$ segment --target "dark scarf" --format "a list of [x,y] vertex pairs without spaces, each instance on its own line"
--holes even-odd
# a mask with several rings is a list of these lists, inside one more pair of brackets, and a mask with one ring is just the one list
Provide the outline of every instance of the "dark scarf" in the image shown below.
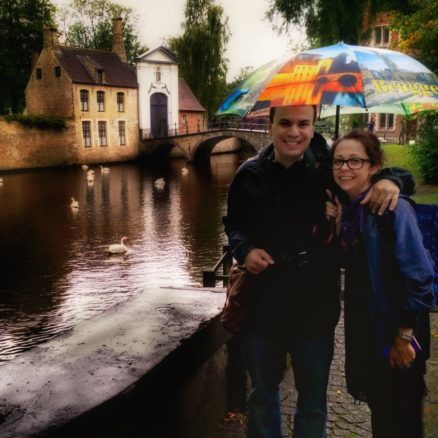
[[363,232],[366,205],[361,205],[360,203],[365,197],[369,190],[368,188],[366,191],[360,194],[351,200],[349,204],[344,204],[341,222],[341,230],[340,235],[343,246],[350,247],[359,234]]

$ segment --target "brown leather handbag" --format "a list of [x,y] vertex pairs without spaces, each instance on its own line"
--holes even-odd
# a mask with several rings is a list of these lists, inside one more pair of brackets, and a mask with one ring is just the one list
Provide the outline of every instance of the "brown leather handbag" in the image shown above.
[[252,275],[246,270],[245,266],[237,263],[234,263],[231,268],[226,293],[226,301],[220,317],[221,322],[224,328],[234,334],[239,333],[242,329],[246,316],[249,297],[249,292]]

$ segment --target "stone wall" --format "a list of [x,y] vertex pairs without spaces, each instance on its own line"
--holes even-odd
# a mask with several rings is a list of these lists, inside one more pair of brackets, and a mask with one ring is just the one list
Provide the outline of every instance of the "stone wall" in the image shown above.
[[80,127],[76,127],[74,123],[70,123],[66,131],[44,130],[26,127],[16,122],[7,122],[0,119],[0,170],[10,170],[75,165],[86,163],[98,163],[134,160],[138,155],[138,137],[133,134],[136,130],[132,130],[132,135],[126,139],[130,144],[123,146],[110,144],[106,147],[99,147],[83,148]]

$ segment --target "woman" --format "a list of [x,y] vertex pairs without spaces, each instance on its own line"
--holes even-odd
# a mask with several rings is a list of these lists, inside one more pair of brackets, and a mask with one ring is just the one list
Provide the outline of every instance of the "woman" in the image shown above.
[[371,186],[373,177],[381,169],[383,154],[378,139],[371,132],[353,131],[334,143],[332,150],[332,170],[335,181],[346,195],[343,204],[336,198],[334,203],[327,203],[327,215],[335,218],[346,271],[345,286],[345,309],[346,375],[348,392],[357,399],[367,401],[371,411],[373,438],[416,438],[422,436],[422,404],[425,391],[424,375],[426,370],[425,363],[429,356],[430,333],[429,328],[429,311],[434,305],[432,286],[434,270],[433,263],[428,252],[424,247],[414,211],[409,200],[401,197],[395,210],[386,212],[383,216],[371,214],[367,207],[360,203]]

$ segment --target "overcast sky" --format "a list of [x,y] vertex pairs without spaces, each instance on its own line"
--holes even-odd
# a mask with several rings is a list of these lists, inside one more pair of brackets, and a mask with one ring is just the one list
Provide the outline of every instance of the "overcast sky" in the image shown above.
[[[273,59],[281,57],[287,54],[289,50],[289,37],[285,35],[280,36],[272,29],[272,25],[264,17],[269,0],[215,0],[223,6],[225,15],[229,17],[229,27],[232,35],[229,41],[226,56],[229,60],[229,70],[227,79],[232,80],[240,71],[242,67],[251,66],[256,68]],[[142,43],[153,49],[162,44],[164,38],[180,35],[184,15],[185,0],[111,0],[117,3],[131,7],[140,17],[139,37]],[[65,3],[65,0],[55,0],[56,4]]]

